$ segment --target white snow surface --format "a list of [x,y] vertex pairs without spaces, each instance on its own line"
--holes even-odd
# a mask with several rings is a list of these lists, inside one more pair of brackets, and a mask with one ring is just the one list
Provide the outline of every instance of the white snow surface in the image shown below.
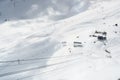
[[[120,0],[0,0],[0,80],[120,80]],[[89,35],[100,35],[95,33],[95,31],[107,32],[106,36],[107,40],[103,42],[96,38]],[[81,46],[75,47],[75,44],[79,45],[81,42]],[[74,43],[78,41],[79,43]]]

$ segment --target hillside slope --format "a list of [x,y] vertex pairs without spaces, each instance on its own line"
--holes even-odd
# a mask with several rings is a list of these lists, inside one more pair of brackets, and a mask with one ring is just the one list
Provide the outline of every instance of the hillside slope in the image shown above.
[[[55,9],[56,12],[59,11],[65,15],[60,20],[59,16],[53,15],[52,18],[57,18],[57,22],[51,19],[51,15],[45,15],[50,18],[47,18],[39,16],[35,17],[31,15],[40,14],[39,12],[34,14],[30,15],[32,17],[26,17],[26,19],[19,19],[22,14],[18,16],[14,16],[13,13],[5,15],[11,17],[11,19],[14,17],[19,18],[11,21],[2,22],[0,25],[0,80],[120,80],[120,44],[120,12],[120,0],[89,0],[77,0],[78,2],[86,4],[84,7],[80,8],[73,3],[74,1],[69,3],[69,0],[65,0],[66,4],[63,5],[69,4],[69,8],[73,5],[70,11],[65,10],[65,13],[59,9]],[[8,4],[9,1],[2,0],[0,6],[4,6],[4,4]],[[33,0],[29,0],[30,2],[30,6],[34,3]],[[76,8],[80,11],[75,12]],[[27,12],[22,11],[24,15]],[[55,0],[55,1],[59,3],[59,0]],[[72,9],[74,10],[68,15]],[[22,5],[22,0],[19,3]],[[2,21],[4,16],[2,16],[1,21]],[[36,3],[39,0],[35,0]],[[22,8],[25,6],[19,6]],[[23,0],[24,2],[28,0]],[[59,15],[62,16],[63,14]],[[47,1],[49,0],[44,0]]]

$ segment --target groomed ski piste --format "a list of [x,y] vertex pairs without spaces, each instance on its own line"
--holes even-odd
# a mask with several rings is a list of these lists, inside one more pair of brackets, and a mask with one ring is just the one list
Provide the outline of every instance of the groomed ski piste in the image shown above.
[[120,80],[120,0],[50,0],[0,0],[0,80]]

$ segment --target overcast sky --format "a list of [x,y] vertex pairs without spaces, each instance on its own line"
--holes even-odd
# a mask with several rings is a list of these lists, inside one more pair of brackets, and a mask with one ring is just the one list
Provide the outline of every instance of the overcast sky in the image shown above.
[[89,5],[89,0],[0,0],[0,11],[2,14],[1,19],[9,18],[12,19],[25,19],[30,18],[41,17],[45,16],[49,18],[50,19],[57,20],[72,16],[80,12],[84,11],[88,8],[90,4]]

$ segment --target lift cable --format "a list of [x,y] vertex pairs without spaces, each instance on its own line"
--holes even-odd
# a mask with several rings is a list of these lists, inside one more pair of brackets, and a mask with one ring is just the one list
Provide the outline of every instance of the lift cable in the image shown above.
[[76,54],[66,55],[62,56],[50,57],[45,57],[41,58],[43,57],[39,58],[27,59],[22,59],[12,60],[4,61],[0,61],[0,63],[8,63],[21,62],[34,61],[39,60],[52,59],[64,58],[74,56],[80,55],[80,53],[78,53]]
[[77,59],[81,59],[79,58],[74,58],[76,59],[72,59],[60,62],[46,65],[35,67],[27,69],[15,71],[13,72],[9,72],[1,74],[0,73],[0,77],[3,77],[17,74],[21,73],[35,70],[40,69],[41,69],[54,66],[61,64],[70,62]]

